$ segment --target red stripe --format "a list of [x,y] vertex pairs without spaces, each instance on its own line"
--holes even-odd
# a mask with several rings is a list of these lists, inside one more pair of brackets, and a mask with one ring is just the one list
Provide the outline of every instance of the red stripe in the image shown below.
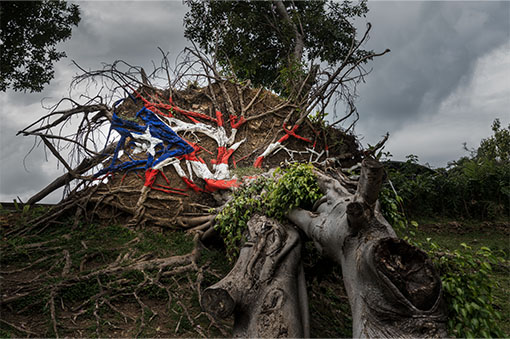
[[287,140],[290,136],[289,134],[286,134],[278,140],[278,143],[282,143]]
[[184,189],[176,188],[172,187],[159,184],[156,184],[157,186],[168,189],[184,192],[187,190]]
[[155,187],[151,187],[152,189],[164,192],[170,194],[176,194],[180,195],[189,196],[188,194],[180,192],[167,190],[161,188]]
[[233,115],[230,115],[229,120],[230,120],[231,128],[233,129],[237,129],[243,124],[247,121],[246,120],[243,116],[240,117],[238,121],[237,120],[237,116]]
[[[173,117],[171,113],[173,111],[179,112],[187,117],[194,123],[199,123],[199,121],[193,118],[199,118],[214,122],[218,122],[218,113],[221,115],[218,111],[217,114],[217,118],[214,118],[202,113],[191,111],[186,110],[182,109],[173,103],[171,96],[169,99],[170,104],[166,104],[159,102],[151,102],[146,99],[140,95],[137,91],[134,91],[135,95],[143,101],[145,107],[159,114],[164,116]],[[170,112],[166,114],[157,109],[160,108]],[[149,96],[154,100],[158,100],[153,97],[149,93]],[[221,122],[222,124],[222,118],[220,118]]]
[[215,159],[211,160],[211,163],[214,164],[228,164],[229,159],[235,151],[234,149],[228,149],[225,147],[218,147],[218,152],[216,161]]
[[110,176],[113,178],[113,173],[111,172],[106,173],[104,176],[97,178],[93,179],[93,181],[97,181],[98,180],[100,181]]
[[161,174],[166,182],[168,183],[166,184],[170,184],[169,180],[168,179],[164,173],[165,172],[161,171]]
[[265,157],[261,156],[257,158],[254,164],[254,167],[257,168],[261,168],[262,163],[264,159],[264,158]]
[[307,142],[312,143],[312,141],[306,138],[300,136],[295,133],[296,131],[299,127],[299,125],[295,125],[292,129],[287,129],[285,125],[284,124],[283,128],[285,132],[287,135],[291,135],[296,138]]
[[194,149],[194,151],[188,154],[186,154],[179,158],[184,159],[190,161],[197,161],[203,163],[205,163],[203,159],[199,157],[197,157],[197,153],[201,147],[197,145],[198,144],[188,142]]
[[153,169],[147,169],[145,173],[145,179],[144,186],[147,186],[152,188],[152,186],[154,183],[158,174],[159,170]]
[[197,145],[196,146],[200,148],[200,149],[205,151],[211,155],[213,155],[213,153],[205,148],[201,146]]
[[250,156],[250,154],[248,154],[244,156],[239,159],[238,162],[240,162],[244,160]]
[[204,179],[206,183],[206,191],[211,192],[213,192],[217,190],[228,189],[233,187],[237,187],[241,184],[235,179],[229,180],[220,180],[208,179]]
[[187,184],[187,186],[197,192],[200,192],[204,190],[199,187],[188,178],[186,177],[181,177],[183,181]]
[[223,125],[223,116],[221,112],[220,111],[216,111],[216,120],[218,127],[222,127]]
[[192,117],[194,116],[187,114],[185,114],[187,118],[189,118],[192,122],[196,124],[200,122],[199,121]]

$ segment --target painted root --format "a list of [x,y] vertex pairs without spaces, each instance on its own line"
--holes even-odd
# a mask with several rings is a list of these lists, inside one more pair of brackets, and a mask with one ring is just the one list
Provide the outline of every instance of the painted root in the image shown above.
[[[171,97],[169,104],[155,103],[148,101],[135,91],[133,91],[138,99],[143,100],[144,106],[135,116],[144,120],[142,125],[132,121],[120,118],[114,111],[111,118],[110,134],[113,129],[119,134],[120,138],[112,155],[107,161],[107,165],[93,176],[99,181],[117,172],[125,172],[124,177],[129,171],[145,170],[144,188],[140,197],[138,205],[142,206],[145,200],[144,195],[150,189],[162,191],[169,194],[188,195],[184,190],[171,187],[169,181],[162,170],[166,167],[173,167],[177,174],[186,184],[188,188],[198,192],[214,192],[218,190],[228,190],[239,186],[241,181],[230,172],[229,165],[229,160],[237,149],[244,143],[247,139],[236,141],[237,130],[247,121],[243,116],[229,115],[228,120],[230,124],[230,136],[224,127],[225,118],[221,112],[216,111],[216,117],[212,117],[202,113],[184,110],[173,104]],[[276,142],[269,145],[261,155],[257,157],[253,166],[260,168],[264,159],[282,150],[286,150],[292,162],[295,153],[304,154],[310,154],[310,161],[317,162],[328,151],[316,152],[316,143],[305,151],[293,151],[282,145],[290,136],[312,144],[312,141],[297,134],[298,124],[288,130],[284,124],[283,129],[286,134]],[[186,140],[178,133],[202,134],[215,141],[217,145],[217,155],[216,159],[211,160],[212,170],[198,154],[202,147]],[[171,112],[180,112],[192,122],[186,122],[176,118]],[[169,185],[154,184],[159,173]],[[204,189],[197,185],[194,177],[202,180],[206,183]],[[127,154],[127,160],[119,160],[123,154]],[[114,108],[121,103],[124,99],[115,102]],[[140,158],[139,153],[145,153],[146,158]],[[137,101],[135,97],[129,96],[133,101]],[[206,121],[213,124],[201,122]]]
[[318,249],[341,265],[344,282],[351,308],[353,319],[353,337],[405,337],[409,338],[422,337],[446,337],[446,311],[442,296],[441,281],[430,260],[424,252],[402,240],[398,239],[394,231],[380,213],[377,198],[382,184],[383,166],[374,159],[366,158],[362,164],[361,175],[355,191],[340,183],[342,175],[335,172],[330,175],[325,175],[317,171],[318,181],[325,196],[317,205],[313,212],[295,208],[288,217],[311,238]]
[[308,304],[303,268],[301,262],[301,240],[298,231],[289,225],[285,225],[261,215],[255,215],[248,223],[247,239],[231,272],[219,282],[203,291],[201,301],[202,307],[217,319],[222,319],[234,315],[233,337],[309,337],[309,327]]
[[[114,113],[112,118],[111,129],[116,131],[121,137],[108,166],[99,171],[95,176],[98,177],[121,171],[135,171],[141,169],[145,170],[145,181],[144,186],[174,194],[186,194],[171,186],[154,187],[156,176],[160,173],[164,176],[162,169],[172,165],[177,173],[190,189],[197,191],[203,190],[194,183],[193,176],[204,180],[206,184],[205,190],[211,192],[221,189],[228,189],[239,185],[236,179],[232,178],[228,166],[229,158],[234,152],[245,140],[234,142],[237,129],[233,128],[230,137],[227,137],[223,124],[223,117],[220,112],[216,112],[216,127],[202,123],[193,118],[190,124],[174,118],[170,115],[157,115],[146,106],[135,115],[144,121],[145,125],[140,125],[132,121],[121,119]],[[178,135],[177,132],[202,133],[216,141],[218,145],[218,154],[212,172],[205,163],[197,154],[200,149],[199,145],[188,142]],[[128,160],[120,162],[119,157],[120,151],[124,151],[127,147],[129,149]],[[141,159],[133,158],[140,153],[146,153],[147,158]],[[185,161],[189,174],[185,172],[181,166],[181,160]]]

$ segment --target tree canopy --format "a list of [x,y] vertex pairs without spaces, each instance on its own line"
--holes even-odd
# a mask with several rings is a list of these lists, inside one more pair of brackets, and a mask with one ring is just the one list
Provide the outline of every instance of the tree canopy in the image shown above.
[[50,81],[54,76],[53,63],[66,56],[64,51],[57,51],[56,44],[71,37],[72,26],[77,26],[80,20],[79,6],[75,4],[69,4],[65,1],[16,1],[0,2],[0,28],[1,51],[0,70],[0,90],[4,91],[11,86],[14,91],[28,90],[32,92],[40,92]]
[[305,63],[309,65],[323,62],[333,66],[346,61],[351,65],[364,58],[365,63],[370,52],[358,48],[354,54],[349,52],[356,43],[356,29],[351,23],[352,19],[365,15],[368,10],[365,0],[355,5],[350,2],[312,1],[207,1],[187,0],[186,4],[191,8],[184,20],[186,37],[196,43],[207,53],[214,53],[221,65],[231,71],[240,79],[250,79],[254,84],[272,88],[280,92],[288,88],[288,79],[306,75]]
[[477,151],[477,157],[481,159],[487,159],[493,161],[499,161],[508,164],[510,163],[510,123],[507,128],[501,128],[501,123],[499,119],[495,119],[492,126],[493,135],[481,141],[480,146]]

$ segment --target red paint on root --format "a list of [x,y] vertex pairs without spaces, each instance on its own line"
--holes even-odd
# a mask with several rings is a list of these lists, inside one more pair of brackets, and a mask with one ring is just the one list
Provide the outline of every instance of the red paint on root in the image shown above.
[[257,158],[254,164],[254,167],[257,168],[261,168],[262,163],[264,159],[264,158],[265,157],[261,156]]
[[233,187],[239,187],[240,183],[236,180],[238,179],[227,180],[223,180],[205,179],[206,185],[205,187],[206,191],[210,192],[214,192],[218,190],[222,190],[229,189]]

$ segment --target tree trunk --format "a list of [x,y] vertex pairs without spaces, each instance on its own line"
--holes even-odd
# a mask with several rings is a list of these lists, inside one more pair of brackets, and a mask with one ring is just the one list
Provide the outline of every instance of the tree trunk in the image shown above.
[[362,164],[362,169],[356,192],[353,194],[336,179],[317,172],[319,184],[326,195],[314,212],[297,209],[290,213],[289,218],[309,236],[322,253],[341,264],[344,282],[351,308],[353,320],[353,337],[446,337],[446,311],[443,303],[441,281],[430,260],[424,252],[397,238],[395,232],[382,216],[377,205],[377,198],[382,184],[383,168],[381,163],[367,157]]
[[201,300],[202,307],[216,318],[225,318],[234,314],[233,337],[309,337],[308,303],[303,268],[301,262],[301,240],[298,231],[289,225],[283,225],[264,216],[256,215],[248,223],[248,233],[246,242],[240,252],[239,257],[234,267],[226,277],[214,285],[204,290]]
[[[295,209],[289,213],[289,218],[310,237],[321,252],[341,265],[344,282],[352,312],[354,337],[403,338],[428,337],[446,337],[446,311],[442,296],[441,281],[430,260],[424,252],[398,238],[391,227],[381,214],[377,200],[382,183],[383,171],[382,164],[370,158],[363,160],[361,174],[356,190],[347,187],[353,183],[334,170],[329,176],[316,171],[319,184],[326,195],[317,202],[314,211]],[[256,216],[248,222],[249,236],[232,271],[221,281],[205,290],[202,297],[202,305],[206,311],[222,319],[234,313],[234,336],[251,337],[300,337],[309,335],[307,300],[300,255],[301,245],[298,232],[288,225],[282,225],[263,216]]]

